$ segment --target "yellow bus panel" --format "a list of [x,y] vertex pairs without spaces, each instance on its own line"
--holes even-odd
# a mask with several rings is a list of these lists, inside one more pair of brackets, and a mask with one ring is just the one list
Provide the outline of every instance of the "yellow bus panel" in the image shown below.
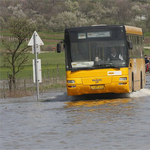
[[[88,70],[88,74],[85,70],[75,72],[67,71],[67,89],[68,95],[80,95],[87,94],[106,93],[129,93],[129,83],[128,68],[121,68],[120,70],[116,69],[104,69]],[[110,73],[112,74],[109,74]]]

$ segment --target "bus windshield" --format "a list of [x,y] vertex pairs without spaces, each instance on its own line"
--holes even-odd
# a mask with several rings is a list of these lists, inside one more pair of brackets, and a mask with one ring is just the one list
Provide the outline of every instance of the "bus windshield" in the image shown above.
[[72,30],[66,32],[66,38],[65,36],[66,41],[67,49],[68,56],[70,57],[70,62],[69,62],[72,69],[85,69],[106,68],[111,68],[115,67],[118,68],[127,66],[127,57],[126,59],[127,53],[127,49],[125,40],[125,36],[123,28],[119,27],[120,28],[110,29],[102,29],[90,30],[86,29],[81,31],[76,31]]

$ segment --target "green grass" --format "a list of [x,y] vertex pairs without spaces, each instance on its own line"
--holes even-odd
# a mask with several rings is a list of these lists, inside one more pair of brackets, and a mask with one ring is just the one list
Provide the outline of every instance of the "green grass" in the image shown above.
[[[48,32],[44,31],[46,32],[43,31],[42,32],[38,32],[39,36],[41,37],[45,37],[46,39],[50,37],[59,37],[57,38],[63,37],[64,33],[62,32],[63,33],[53,32]],[[0,30],[0,34],[4,36],[11,36],[14,35],[7,30]]]
[[[64,52],[57,54],[59,53],[53,52],[50,52],[46,53],[38,54],[38,59],[41,59],[42,67],[42,76],[47,78],[48,77],[57,77],[57,73],[60,78],[63,78],[65,75],[65,59]],[[19,72],[17,76],[17,78],[24,79],[28,79],[32,78],[33,74],[32,58],[33,59],[35,59],[35,55],[33,54],[29,54],[29,58],[27,63],[24,65],[24,69]],[[7,79],[7,76],[10,72],[9,68],[3,67],[3,66],[5,62],[3,61],[3,57],[4,56],[0,55],[1,64],[0,71],[0,80]],[[59,73],[56,72],[58,72],[59,69]]]
[[146,55],[150,56],[150,49],[144,49],[144,55]]
[[[39,35],[44,43],[44,46],[41,47],[41,51],[42,49],[44,50],[49,48],[46,47],[56,47],[56,45],[59,41],[63,40],[64,36],[64,33],[59,33],[51,32],[53,33],[49,32],[38,32]],[[4,30],[0,30],[0,32],[1,36],[8,37],[12,37],[13,35],[8,31]],[[4,47],[1,42],[0,40],[0,51],[4,49]]]
[[[47,52],[49,53],[44,53],[38,54],[38,58],[41,59],[43,65],[44,64],[51,64],[56,65],[57,64],[61,64],[65,65],[64,54],[64,52],[60,53],[52,52]],[[30,59],[31,60],[35,58],[35,55],[34,54],[30,54],[29,57],[28,65],[30,63]]]
[[0,34],[4,36],[12,36],[14,34],[12,34],[7,30],[0,30]]
[[39,35],[41,38],[46,39],[55,40],[59,40],[63,39],[64,35],[65,34],[59,33],[46,33],[40,32]]
[[[59,76],[61,77],[65,76],[65,60],[64,52],[63,52],[59,54],[55,52],[49,51],[52,50],[52,47],[56,47],[56,45],[59,41],[63,39],[64,33],[58,33],[42,32],[38,32],[39,36],[40,36],[44,43],[44,46],[41,46],[41,51],[48,51],[48,53],[44,53],[38,54],[38,59],[41,59],[42,67],[42,76],[45,77],[49,76],[54,77],[52,76],[57,76],[57,65],[59,69]],[[29,57],[28,62],[24,65],[24,69],[20,71],[21,72],[17,74],[17,78],[28,79],[32,77],[33,76],[33,72],[32,59],[36,58],[34,54],[29,54]],[[5,62],[1,53],[0,54],[0,80],[5,79],[7,79],[7,76],[10,72],[9,68],[3,67],[5,63]],[[0,33],[2,36],[9,37],[13,35],[8,31],[6,30],[0,30]],[[0,40],[0,52],[5,49]],[[31,46],[29,49],[30,53],[31,51]]]
[[150,47],[150,43],[146,44],[144,44],[144,47]]
[[50,44],[55,45],[60,41],[62,40],[60,40],[50,41],[49,39],[49,41],[44,39],[45,40],[41,40],[44,42],[44,46],[41,47],[41,49],[44,47],[49,45],[50,46],[52,45]]
[[146,37],[149,37],[150,36],[150,32],[148,32],[144,33],[145,38]]

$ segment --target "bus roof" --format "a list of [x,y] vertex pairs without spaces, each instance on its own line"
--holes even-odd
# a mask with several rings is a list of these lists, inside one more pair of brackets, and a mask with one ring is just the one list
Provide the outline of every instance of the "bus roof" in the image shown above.
[[123,27],[123,25],[107,25],[103,24],[101,25],[97,25],[85,26],[79,27],[67,28],[64,30],[76,30],[89,29],[93,29],[96,28],[94,29],[99,28],[105,28],[103,29],[108,28],[110,28]]
[[137,27],[129,26],[125,25],[125,29],[127,34],[134,34],[143,35],[142,29]]
[[101,24],[103,25],[98,25],[86,26],[80,27],[68,28],[64,30],[73,30],[86,29],[101,28],[112,28],[121,27],[125,27],[125,29],[127,34],[132,34],[143,35],[142,29],[137,27],[125,25],[107,25]]

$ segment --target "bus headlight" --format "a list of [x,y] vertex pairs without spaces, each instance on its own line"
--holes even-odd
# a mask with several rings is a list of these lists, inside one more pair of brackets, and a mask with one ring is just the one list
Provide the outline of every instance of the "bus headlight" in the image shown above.
[[119,81],[126,81],[127,79],[127,77],[120,77]]
[[67,80],[67,83],[75,83],[75,81],[73,80]]
[[76,86],[68,86],[68,88],[76,88]]
[[123,83],[119,83],[119,85],[126,85],[128,83],[125,82]]

